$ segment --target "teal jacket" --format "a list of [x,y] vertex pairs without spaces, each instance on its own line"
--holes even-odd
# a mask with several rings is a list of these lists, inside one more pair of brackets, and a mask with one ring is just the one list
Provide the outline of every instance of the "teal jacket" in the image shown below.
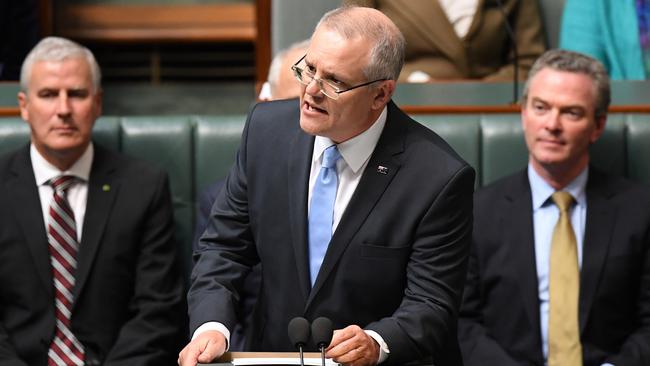
[[638,22],[634,0],[566,0],[562,21],[560,36],[560,48],[572,50],[590,55],[600,60],[608,70],[611,78],[617,80],[641,80],[646,79],[646,73],[643,66],[642,52],[640,47]]

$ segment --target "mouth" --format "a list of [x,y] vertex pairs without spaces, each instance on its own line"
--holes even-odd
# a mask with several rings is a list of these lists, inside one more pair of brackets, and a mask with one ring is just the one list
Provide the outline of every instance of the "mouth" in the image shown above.
[[328,115],[328,112],[324,109],[317,107],[313,104],[307,101],[303,101],[303,106],[302,108],[304,112],[312,114],[321,114]]
[[77,131],[77,129],[71,126],[58,126],[60,127],[56,127],[52,128],[52,131],[56,133],[67,134],[73,133]]
[[565,142],[562,140],[550,139],[546,139],[540,138],[542,139],[538,139],[538,143],[539,142],[543,144],[554,146],[561,146],[565,145]]

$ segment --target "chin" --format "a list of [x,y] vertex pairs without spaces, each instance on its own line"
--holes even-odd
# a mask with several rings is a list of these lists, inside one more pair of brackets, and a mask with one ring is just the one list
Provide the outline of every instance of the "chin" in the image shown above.
[[313,135],[321,135],[324,131],[321,124],[317,122],[313,121],[309,121],[303,118],[301,118],[300,123],[301,129],[308,134]]

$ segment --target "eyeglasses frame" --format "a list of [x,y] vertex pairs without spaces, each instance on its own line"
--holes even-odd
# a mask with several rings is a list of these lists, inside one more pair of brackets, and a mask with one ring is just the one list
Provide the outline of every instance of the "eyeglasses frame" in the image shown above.
[[[333,85],[326,80],[321,79],[316,77],[315,74],[312,76],[310,81],[306,83],[303,81],[299,75],[306,71],[306,70],[297,66],[306,56],[306,53],[295,63],[291,67],[295,77],[303,85],[308,86],[312,81],[316,81],[320,91],[326,96],[334,100],[338,99],[340,94],[365,86],[372,84],[376,82],[390,80],[387,78],[382,78],[356,85],[343,90],[339,90],[339,87]],[[335,90],[336,96],[335,98],[325,93],[323,89],[323,83],[326,83]]]

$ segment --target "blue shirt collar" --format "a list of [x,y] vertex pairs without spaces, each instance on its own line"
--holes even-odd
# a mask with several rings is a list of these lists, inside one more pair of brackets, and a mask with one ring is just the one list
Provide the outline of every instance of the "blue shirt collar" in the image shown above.
[[[528,176],[532,197],[532,206],[534,211],[537,210],[546,204],[551,196],[556,190],[547,183],[534,169],[531,164],[528,164]],[[586,206],[586,186],[588,178],[588,165],[577,177],[561,190],[570,193],[576,201],[577,205]]]

